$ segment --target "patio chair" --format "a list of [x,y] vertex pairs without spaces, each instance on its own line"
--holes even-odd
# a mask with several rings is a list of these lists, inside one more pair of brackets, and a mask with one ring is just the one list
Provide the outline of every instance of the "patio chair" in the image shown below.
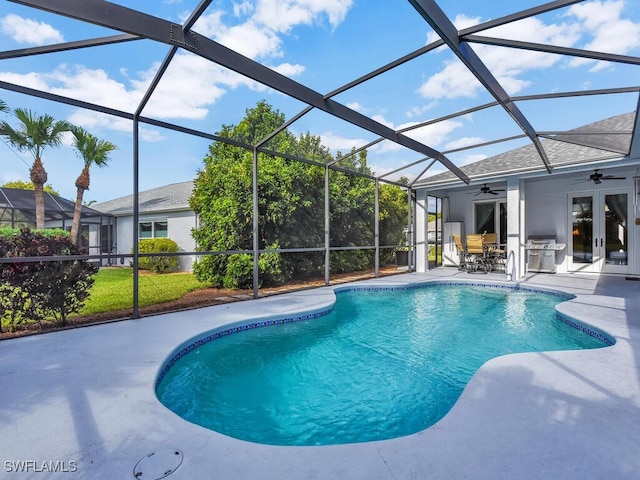
[[459,263],[458,267],[460,271],[467,268],[467,253],[463,245],[459,234],[452,234],[452,235],[456,248],[459,258]]
[[483,243],[484,245],[486,262],[488,270],[494,270],[500,267],[504,268],[504,262],[506,259],[506,251],[502,246],[497,243],[497,233],[485,233],[483,236]]
[[487,268],[486,254],[483,243],[483,236],[480,234],[467,234],[466,239],[467,265],[467,269],[469,273],[476,272],[487,273],[488,269]]

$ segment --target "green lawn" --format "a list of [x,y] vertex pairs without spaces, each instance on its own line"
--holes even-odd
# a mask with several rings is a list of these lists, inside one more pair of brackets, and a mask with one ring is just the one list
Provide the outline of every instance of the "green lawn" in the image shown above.
[[[90,291],[90,297],[78,315],[85,315],[132,308],[133,272],[132,268],[102,268],[96,275],[94,285]],[[180,298],[189,292],[198,289],[202,286],[192,273],[182,273],[152,274],[145,271],[139,277],[139,306],[141,307],[175,300]]]

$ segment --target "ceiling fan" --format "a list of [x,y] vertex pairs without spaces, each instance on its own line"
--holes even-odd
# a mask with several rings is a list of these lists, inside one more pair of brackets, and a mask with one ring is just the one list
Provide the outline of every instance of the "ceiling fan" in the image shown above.
[[[474,194],[476,195],[473,196],[476,196],[485,194],[498,195],[498,192],[503,192],[506,190],[502,189],[498,189],[494,190],[487,186],[487,184],[482,184],[484,185],[480,188],[480,192]],[[472,193],[474,192],[470,192],[468,193]]]
[[623,180],[627,178],[625,177],[620,177],[612,175],[603,175],[603,174],[599,172],[599,169],[595,169],[593,174],[590,175],[589,180],[593,181],[596,184],[600,184],[602,180]]

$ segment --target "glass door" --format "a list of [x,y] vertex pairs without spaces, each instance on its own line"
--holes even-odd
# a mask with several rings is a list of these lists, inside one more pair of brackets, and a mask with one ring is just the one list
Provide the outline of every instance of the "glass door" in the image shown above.
[[626,193],[612,193],[604,195],[602,218],[604,230],[599,238],[601,253],[604,257],[604,266],[603,271],[614,273],[628,273],[629,257],[629,244],[628,214],[630,210],[629,203],[630,196]]
[[570,210],[571,240],[568,246],[569,264],[569,270],[573,271],[617,273],[628,273],[629,249],[630,242],[628,228],[628,218],[630,195],[623,191],[612,191],[610,192],[596,192],[588,194],[575,194],[570,196],[569,203]]
[[468,233],[493,233],[497,234],[497,242],[502,244],[506,243],[507,235],[507,205],[505,200],[498,200],[494,202],[478,202],[474,203],[474,231]]
[[443,228],[442,219],[442,198],[429,195],[427,200],[428,204],[428,216],[427,232],[428,254],[428,264],[430,269],[443,265],[443,237],[442,232]]
[[570,221],[572,233],[570,244],[568,245],[569,267],[569,271],[596,271],[594,260],[593,221],[594,211],[593,207],[594,199],[592,195],[571,196],[570,200]]

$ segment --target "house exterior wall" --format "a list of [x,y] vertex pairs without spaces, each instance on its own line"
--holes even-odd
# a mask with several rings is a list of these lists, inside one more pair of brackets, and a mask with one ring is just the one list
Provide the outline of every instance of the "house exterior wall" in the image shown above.
[[[530,235],[554,235],[558,243],[570,244],[573,240],[569,210],[570,194],[590,194],[607,191],[622,191],[636,198],[628,214],[628,266],[627,273],[631,275],[640,275],[640,177],[636,188],[636,179],[639,175],[637,164],[613,169],[608,168],[603,174],[625,177],[624,180],[605,180],[598,185],[588,179],[593,170],[581,171],[569,174],[555,175],[544,175],[528,178],[509,178],[506,183],[504,177],[498,185],[494,181],[492,187],[507,190],[496,195],[477,195],[468,187],[445,190],[426,190],[426,193],[446,197],[444,221],[464,221],[466,233],[474,233],[474,203],[479,202],[507,200],[507,218],[508,224],[507,233],[510,250],[518,250],[517,271],[513,281],[526,272],[527,251],[523,247]],[[558,273],[566,273],[570,271],[569,247],[557,253],[556,262]],[[419,199],[425,195],[425,190],[416,188],[416,193]],[[417,228],[427,228],[418,221]]]
[[[191,252],[195,250],[195,242],[191,235],[192,228],[196,227],[196,215],[191,211],[179,211],[177,212],[172,212],[148,214],[142,214],[138,217],[140,222],[159,221],[167,221],[168,238],[176,242],[180,252]],[[116,228],[117,254],[127,254],[131,253],[134,242],[134,235],[137,235],[137,227],[134,229],[132,216],[123,216],[117,218]],[[179,257],[179,269],[182,271],[190,271],[195,257],[191,255]],[[123,263],[128,266],[132,263],[133,257],[127,257]]]
[[[569,222],[569,199],[571,194],[582,194],[586,195],[613,190],[620,190],[633,196],[638,194],[634,189],[634,177],[637,171],[636,167],[619,168],[614,171],[608,170],[604,173],[625,177],[625,180],[603,181],[599,185],[587,180],[591,172],[581,172],[564,176],[532,179],[526,183],[526,236],[542,234],[556,234],[557,242],[569,244],[572,240]],[[629,274],[640,274],[640,225],[635,224],[640,217],[640,210],[637,205],[632,205],[632,209],[628,213],[628,227],[627,231],[629,248]],[[557,254],[557,272],[569,272],[568,248]]]

